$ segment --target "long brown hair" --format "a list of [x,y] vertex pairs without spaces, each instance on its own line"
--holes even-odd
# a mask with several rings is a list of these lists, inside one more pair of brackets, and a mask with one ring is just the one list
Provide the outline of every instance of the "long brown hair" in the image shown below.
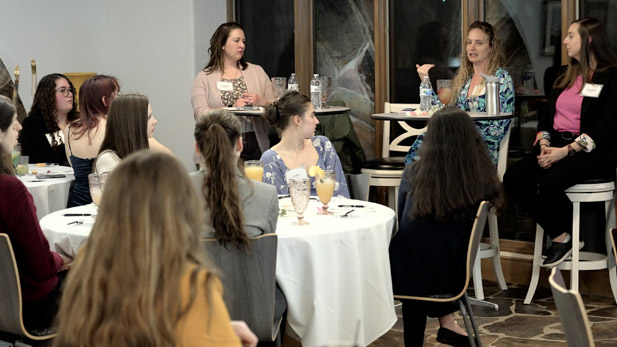
[[[198,287],[197,275],[207,267],[199,243],[199,235],[203,228],[203,207],[182,164],[170,155],[161,152],[139,151],[124,159],[108,178],[96,221],[88,240],[79,253],[68,275],[58,316],[58,334],[53,346],[176,346],[174,330],[178,322],[194,302]],[[180,283],[185,272],[190,269],[190,295],[187,306],[182,305]],[[216,276],[209,270],[206,274],[206,296],[210,297],[210,285]],[[203,329],[207,328],[209,317],[205,317]]]
[[106,150],[114,150],[121,159],[126,157],[136,151],[149,148],[148,135],[148,108],[149,102],[147,96],[136,94],[129,94],[115,98],[109,109],[106,127],[106,133],[99,152],[100,153]]
[[476,21],[471,24],[463,41],[461,54],[460,56],[461,64],[453,80],[453,91],[449,104],[452,105],[455,103],[460,91],[468,80],[473,74],[473,65],[469,60],[466,50],[466,43],[469,32],[474,29],[479,29],[489,37],[489,44],[492,49],[486,69],[487,70],[483,72],[487,75],[494,75],[498,68],[502,66],[505,60],[503,52],[501,48],[499,36],[497,30],[490,24],[486,22]]
[[578,23],[579,25],[578,32],[580,36],[581,45],[580,54],[580,62],[576,59],[569,57],[566,71],[557,78],[554,84],[554,88],[558,89],[569,88],[574,84],[578,76],[583,76],[584,82],[591,82],[592,76],[594,71],[590,65],[593,56],[596,60],[597,65],[595,71],[602,71],[611,67],[617,66],[617,59],[613,53],[609,41],[605,27],[599,20],[595,18],[588,17],[573,21],[571,24]]
[[51,136],[52,141],[51,144],[52,148],[56,148],[60,144],[55,133],[61,130],[58,125],[58,119],[56,107],[56,81],[62,78],[66,80],[73,95],[73,108],[68,112],[66,120],[69,123],[78,119],[75,89],[71,81],[65,75],[57,73],[53,73],[43,77],[38,84],[34,97],[29,116],[38,115],[43,118],[46,130]]
[[[78,139],[90,130],[98,127],[100,117],[107,115],[110,105],[113,100],[114,92],[119,92],[120,88],[118,80],[114,77],[105,75],[95,75],[84,82],[80,88],[79,95],[79,118],[70,124],[75,138]],[[103,97],[105,97],[106,102],[103,102]]]
[[[220,25],[213,34],[210,40],[210,45],[208,52],[210,56],[210,60],[203,70],[208,74],[217,71],[224,72],[224,52],[223,47],[226,43],[230,33],[234,30],[237,29],[244,31],[240,24],[233,22],[228,22]],[[248,64],[243,57],[237,62],[239,69],[244,70],[248,67]]]
[[210,211],[211,223],[215,231],[215,237],[220,244],[225,245],[229,243],[236,245],[240,249],[249,250],[251,241],[244,228],[244,219],[237,180],[236,181],[237,170],[242,168],[234,151],[237,140],[241,137],[241,125],[237,117],[230,113],[223,111],[215,111],[200,116],[195,127],[194,136],[206,166],[203,183],[203,193],[207,207]]
[[475,215],[479,203],[484,200],[491,201],[499,211],[503,208],[501,185],[486,145],[470,117],[463,111],[455,107],[448,106],[437,112],[430,119],[426,136],[419,153],[421,159],[413,164],[411,181],[413,198],[410,218],[431,219],[441,222],[467,221]]
[[[0,95],[0,131],[5,132],[10,131],[9,127],[13,124],[14,117],[16,113],[16,110],[10,99],[6,97]],[[11,153],[6,152],[0,145],[0,174],[15,175],[15,172],[12,163],[11,157]]]

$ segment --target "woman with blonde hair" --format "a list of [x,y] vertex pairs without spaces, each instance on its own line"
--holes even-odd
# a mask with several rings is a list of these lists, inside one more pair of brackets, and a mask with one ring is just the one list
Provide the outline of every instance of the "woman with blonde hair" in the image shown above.
[[[453,80],[452,92],[448,105],[457,107],[467,112],[486,112],[486,95],[485,80],[482,74],[498,77],[500,82],[499,94],[500,112],[505,113],[512,113],[514,109],[514,102],[515,92],[512,79],[508,73],[503,67],[505,61],[497,30],[490,23],[477,21],[471,24],[468,30],[467,39],[462,49],[461,56],[461,64]],[[474,122],[486,144],[494,164],[496,165],[499,155],[500,143],[508,130],[512,120],[478,121]],[[406,165],[419,159],[418,152],[424,138],[422,133],[412,145],[406,157]],[[427,75],[434,64],[425,64],[421,66],[416,65],[420,79]]]
[[[157,152],[141,151],[133,154],[121,162],[108,179],[96,220],[89,239],[77,256],[75,265],[68,276],[58,317],[59,325],[55,346],[241,346],[240,340],[235,334],[222,298],[222,286],[216,274],[206,265],[199,242],[199,236],[203,223],[203,207],[182,165],[170,155]],[[255,345],[254,335],[249,340],[247,345]]]

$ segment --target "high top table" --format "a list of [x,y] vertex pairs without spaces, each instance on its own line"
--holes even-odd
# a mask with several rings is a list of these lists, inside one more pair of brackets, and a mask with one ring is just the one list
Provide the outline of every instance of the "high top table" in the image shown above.
[[[329,205],[335,214],[327,216],[317,214],[321,203],[312,198],[305,213],[305,218],[310,224],[306,226],[295,226],[291,224],[297,219],[289,198],[284,198],[278,201],[282,212],[277,223],[278,244],[276,273],[277,281],[286,296],[288,308],[287,319],[293,335],[299,338],[304,346],[367,345],[386,333],[397,321],[394,306],[388,249],[395,223],[394,211],[384,206],[364,201],[341,198],[333,198]],[[50,244],[52,250],[73,257],[87,239],[95,221],[96,207],[92,204],[56,211],[40,220],[41,227]],[[65,214],[85,214],[81,216],[65,216]],[[340,216],[352,210],[346,218]],[[341,207],[337,205],[353,205],[354,207]]]

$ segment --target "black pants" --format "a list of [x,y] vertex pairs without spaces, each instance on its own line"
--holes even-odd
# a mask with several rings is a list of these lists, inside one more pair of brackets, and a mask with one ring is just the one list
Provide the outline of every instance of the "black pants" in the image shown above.
[[456,302],[448,303],[442,303],[422,301],[412,300],[401,300],[402,304],[404,343],[406,347],[415,346],[422,346],[424,341],[424,334],[427,318],[427,316],[434,318],[443,316],[458,311],[458,305]]
[[[514,164],[506,171],[503,181],[506,190],[515,202],[537,222],[553,240],[564,232],[572,234],[572,204],[564,191],[568,188],[585,180],[599,178],[615,179],[615,163],[600,163],[593,160],[591,154],[580,151],[572,157],[568,156],[553,164],[549,169],[544,169],[539,166],[537,160],[540,151],[539,146],[535,146],[532,152]],[[551,147],[563,147],[574,141],[557,138],[552,140]]]
[[30,331],[34,329],[50,328],[54,322],[55,317],[58,311],[65,277],[67,272],[64,271],[58,274],[59,281],[56,286],[48,295],[34,303],[24,303],[23,308],[23,318],[24,324],[27,330]]
[[249,132],[245,133],[242,133],[242,137],[243,149],[240,156],[242,160],[246,161],[247,160],[259,160],[262,154],[257,140],[255,132]]

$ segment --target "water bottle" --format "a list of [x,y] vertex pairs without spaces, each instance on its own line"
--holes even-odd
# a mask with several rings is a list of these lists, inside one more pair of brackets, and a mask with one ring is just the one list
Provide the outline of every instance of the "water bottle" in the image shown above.
[[288,91],[299,91],[299,85],[296,79],[295,73],[291,73],[291,75],[288,81],[287,87]]
[[319,75],[318,74],[314,74],[312,79],[310,83],[310,87],[311,101],[315,109],[321,109],[321,96],[322,92],[321,83],[319,79]]
[[432,106],[432,97],[433,91],[431,83],[428,75],[424,76],[419,88],[420,104],[420,111],[429,111]]

